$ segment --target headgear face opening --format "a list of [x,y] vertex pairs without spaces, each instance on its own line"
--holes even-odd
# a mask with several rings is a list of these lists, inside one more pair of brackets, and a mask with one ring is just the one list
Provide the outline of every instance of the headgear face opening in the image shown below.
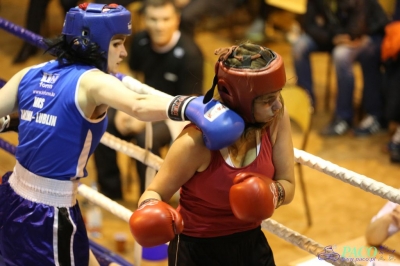
[[[242,62],[242,66],[229,66],[227,60],[218,60],[215,66],[215,75],[213,88],[207,94],[212,96],[214,86],[217,85],[219,94],[225,105],[239,114],[248,123],[255,123],[253,112],[253,102],[257,97],[283,89],[286,82],[286,76],[283,61],[280,55],[267,48],[260,46],[259,57],[263,57],[267,63],[264,68],[251,69],[250,66],[253,56],[243,56]],[[237,57],[236,52],[237,46],[228,58]]]
[[104,5],[106,4],[85,3],[70,9],[67,13],[64,22],[62,34],[66,36],[67,43],[70,43],[75,40],[86,40],[86,42],[91,42],[95,43],[100,47],[100,51],[104,52],[104,56],[107,61],[109,46],[111,39],[116,35],[131,35],[131,13],[121,5],[114,4]]

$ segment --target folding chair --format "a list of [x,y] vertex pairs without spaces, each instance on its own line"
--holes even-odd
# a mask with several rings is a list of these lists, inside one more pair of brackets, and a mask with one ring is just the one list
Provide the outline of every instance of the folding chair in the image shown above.
[[[300,149],[303,150],[306,148],[307,143],[312,121],[312,116],[314,112],[314,108],[312,106],[312,101],[308,93],[302,88],[294,85],[283,87],[281,92],[284,102],[285,107],[288,112],[291,122],[296,124],[300,129],[302,134]],[[300,185],[302,192],[303,198],[306,214],[308,227],[312,225],[312,222],[309,204],[308,202],[306,188],[303,175],[302,166],[301,164],[296,162],[295,165],[298,170]]]

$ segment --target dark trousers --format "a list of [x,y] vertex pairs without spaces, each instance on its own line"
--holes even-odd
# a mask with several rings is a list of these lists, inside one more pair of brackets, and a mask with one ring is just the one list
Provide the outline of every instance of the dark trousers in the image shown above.
[[385,67],[384,83],[386,104],[385,105],[385,114],[388,121],[400,123],[400,60],[393,62],[387,63]]
[[196,25],[203,17],[208,16],[222,16],[227,14],[232,11],[236,7],[238,0],[233,1],[231,0],[217,0],[219,1],[211,0],[191,0],[186,6],[181,9],[181,15],[180,30],[184,33],[188,35],[193,37]]
[[[27,30],[40,35],[41,26],[44,21],[46,17],[46,11],[49,1],[50,0],[30,0],[28,9],[26,17],[26,26]],[[23,45],[18,53],[14,59],[13,63],[20,63],[24,62],[31,56],[36,53],[37,47],[25,41]],[[65,13],[71,8],[77,5],[78,0],[60,0],[60,3]]]
[[[97,180],[99,187],[99,191],[109,198],[114,199],[123,199],[122,188],[122,184],[121,180],[120,171],[117,162],[117,153],[115,150],[108,147],[102,144],[99,144],[94,153],[95,164],[97,171]],[[121,135],[116,128],[114,124],[114,119],[116,111],[115,109],[109,108],[108,111],[108,118],[109,120],[107,128],[107,132],[117,137],[126,140],[130,139]]]
[[[366,113],[377,117],[380,119],[383,115],[383,103],[382,74],[380,70],[381,65],[380,58],[380,50],[382,39],[382,35],[378,34],[369,36],[370,38],[369,43],[356,48],[350,48],[343,45],[339,45],[333,48],[331,54],[336,71],[337,87],[337,92],[335,116],[348,121],[350,123],[353,121],[354,109],[353,105],[355,80],[353,70],[353,63],[357,61],[360,63],[363,75],[363,83],[362,106]],[[326,47],[321,47],[313,38],[304,32],[292,47],[293,58],[297,77],[298,77],[297,84],[306,89],[314,100],[314,92],[310,57],[311,53],[318,51],[326,51]]]
[[[112,199],[123,199],[122,189],[121,175],[117,161],[117,152],[114,150],[102,144],[99,144],[94,153],[94,157],[97,171],[97,179],[101,193]],[[159,156],[160,156],[160,149],[165,146],[170,144],[171,140],[171,136],[168,128],[164,121],[152,123],[153,133],[153,143],[151,152]],[[119,132],[114,125],[115,109],[109,108],[108,113],[108,118],[109,120],[107,128],[107,132],[121,139],[128,141],[136,140],[138,146],[144,148],[145,144],[145,133],[144,131],[137,135],[123,136]],[[141,195],[145,189],[145,181],[147,165],[137,161],[137,168],[140,185],[139,183]]]
[[[165,122],[161,121],[162,122],[156,122],[152,123],[153,138],[152,143],[152,149],[149,150],[155,155],[160,156],[160,152],[161,148],[170,144],[171,142],[171,137],[169,129]],[[138,161],[137,160],[136,165],[138,174],[140,181],[140,192],[143,193],[145,189],[145,183],[146,171],[147,165],[146,165]],[[135,137],[138,146],[145,147],[145,130]]]
[[[385,108],[385,114],[388,121],[400,123],[400,58],[395,61],[386,62],[385,67],[384,84],[383,88],[385,89],[385,101],[386,99]],[[397,0],[395,6],[393,17],[393,21],[400,21],[400,0]]]
[[[227,265],[232,266],[274,266],[275,264],[272,251],[263,232],[259,226],[255,229],[226,236],[210,238],[198,238],[187,236],[182,234],[174,238],[170,243],[168,247],[168,265],[172,265],[184,266],[188,265],[195,266],[223,266]],[[174,262],[177,258],[177,263]]]
[[[26,23],[26,28],[31,31],[35,33],[40,33],[41,25],[44,20],[46,16],[46,11],[50,0],[30,0],[29,4]],[[60,4],[62,8],[65,13],[71,8],[76,6],[78,1],[76,0],[60,0]]]

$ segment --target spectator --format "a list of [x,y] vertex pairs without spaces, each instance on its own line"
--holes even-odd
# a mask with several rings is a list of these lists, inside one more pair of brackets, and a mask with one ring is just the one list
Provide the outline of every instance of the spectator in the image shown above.
[[[26,28],[31,31],[37,34],[40,34],[41,27],[46,17],[46,13],[47,7],[49,3],[49,0],[30,0],[28,9],[26,17]],[[16,57],[14,58],[13,63],[21,63],[25,62],[28,58],[36,53],[38,49],[34,45],[27,43],[29,42],[24,42]],[[65,14],[71,8],[77,5],[78,0],[60,0],[60,3]]]
[[181,19],[180,28],[181,32],[185,33],[194,38],[195,29],[200,20],[206,16],[222,16],[227,14],[235,9],[237,5],[243,2],[245,0],[217,0],[219,1],[211,0],[175,0],[177,7],[181,9]]
[[[130,49],[129,66],[135,77],[143,79],[144,83],[170,95],[197,95],[202,94],[203,74],[203,56],[199,48],[191,37],[186,36],[179,31],[179,11],[174,4],[173,0],[144,0],[143,9],[146,29],[133,36]],[[121,199],[123,195],[120,173],[117,162],[117,155],[115,151],[103,145],[99,145],[95,152],[95,159],[98,175],[98,180],[101,192],[112,199]],[[114,123],[110,122],[107,131],[111,134],[124,139],[136,139],[138,145],[145,148],[145,134],[143,122],[137,120],[118,112]],[[160,155],[160,149],[171,142],[171,133],[166,123],[162,121],[153,123],[153,143],[151,151],[156,155]],[[140,193],[144,193],[145,187],[146,165],[137,161],[137,168],[140,181]],[[113,122],[114,114],[110,112],[109,120]]]
[[400,231],[400,205],[389,201],[382,208],[372,219],[366,230],[366,239],[368,244],[376,246],[382,245],[385,240],[399,231]]
[[[295,31],[299,31],[299,26],[297,20],[298,19],[294,19],[292,23],[287,23],[280,25],[273,21],[271,14],[278,12],[287,12],[292,14],[294,18],[298,18],[295,11],[300,10],[303,5],[299,0],[299,4],[295,6],[290,3],[291,10],[285,6],[290,4],[284,4],[281,6],[277,6],[268,4],[266,0],[259,0],[251,3],[251,7],[252,15],[254,18],[250,26],[246,31],[245,36],[247,40],[258,43],[268,42],[272,42],[276,41],[275,30],[281,31],[289,42],[297,36],[290,36],[293,35],[297,35]],[[285,25],[284,27],[281,25]]]
[[[115,200],[119,200],[123,199],[122,186],[122,181],[120,177],[120,171],[117,162],[117,155],[116,151],[100,143],[94,152],[94,159],[95,165],[97,172],[97,178],[98,188],[100,192],[111,199]],[[117,137],[126,140],[131,139],[119,133],[116,129],[114,123],[114,119],[116,111],[115,109],[109,108],[107,113],[108,119],[107,132]]]
[[255,17],[252,23],[246,32],[246,38],[253,42],[259,43],[264,41],[267,40],[266,31],[266,25],[268,21],[269,16],[271,13],[275,8],[269,5],[263,0],[260,0],[256,2],[257,4]]
[[400,50],[400,1],[396,1],[395,8],[391,23],[386,26],[385,31],[385,36],[382,45],[382,52],[381,54],[385,69],[385,84],[384,88],[386,88],[386,115],[388,122],[392,123],[395,129],[388,146],[391,162],[400,163],[400,92],[399,88],[400,84],[400,60],[399,56]]
[[365,109],[366,115],[354,130],[356,136],[370,135],[379,131],[382,127],[383,111],[382,78],[380,56],[380,49],[385,27],[388,22],[388,18],[377,0],[334,0],[330,1],[316,0],[309,0],[306,13],[303,18],[303,26],[304,32],[293,45],[293,55],[295,68],[298,79],[298,85],[303,87],[310,93],[315,105],[315,98],[311,72],[310,53],[317,51],[326,51],[331,54],[336,71],[337,83],[337,95],[335,112],[331,123],[320,132],[325,136],[343,135],[350,129],[353,123],[353,101],[354,83],[353,62],[358,61],[361,65],[363,76],[363,93],[361,106]]

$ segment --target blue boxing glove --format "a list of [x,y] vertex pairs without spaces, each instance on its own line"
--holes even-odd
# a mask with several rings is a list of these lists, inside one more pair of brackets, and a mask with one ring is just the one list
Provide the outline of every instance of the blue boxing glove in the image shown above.
[[192,122],[202,131],[204,143],[209,150],[218,150],[231,145],[240,137],[244,130],[245,124],[244,120],[238,114],[231,110],[220,102],[213,99],[204,105],[203,100],[204,96],[194,97],[178,95],[170,102],[167,112],[168,116],[171,120],[180,121],[188,120]]

